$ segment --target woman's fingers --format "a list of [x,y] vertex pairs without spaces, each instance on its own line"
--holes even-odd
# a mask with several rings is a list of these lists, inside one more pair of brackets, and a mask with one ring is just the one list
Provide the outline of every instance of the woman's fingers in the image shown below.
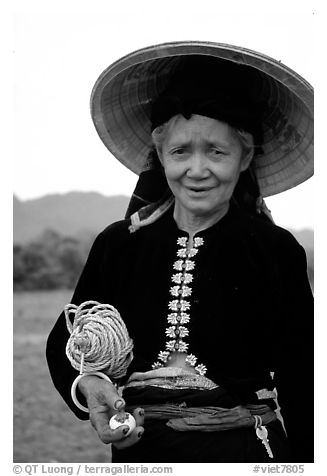
[[128,432],[129,428],[127,425],[123,425],[114,430],[110,429],[108,418],[108,408],[105,406],[99,406],[90,411],[90,421],[97,433],[102,442],[106,444],[114,442],[122,439],[126,437],[126,433]]
[[123,449],[133,445],[139,442],[143,434],[144,430],[143,423],[144,425],[144,411],[142,408],[138,408],[133,411],[133,415],[137,425],[130,435],[129,435],[122,440],[113,442],[114,446],[118,449]]
[[130,435],[121,440],[113,442],[113,446],[118,449],[123,449],[133,445],[139,442],[141,438],[144,431],[144,428],[141,426],[137,426]]
[[142,408],[138,408],[133,411],[133,415],[136,422],[136,426],[143,426],[144,422],[144,411]]
[[106,405],[98,405],[90,410],[90,422],[98,434],[101,441],[106,444],[110,443],[114,443],[117,448],[125,448],[138,442],[142,435],[144,430],[143,426],[144,422],[144,411],[141,407],[134,410],[133,415],[137,425],[130,435],[126,436],[128,432],[129,428],[127,425],[123,425],[114,430],[111,429],[109,425],[108,408]]

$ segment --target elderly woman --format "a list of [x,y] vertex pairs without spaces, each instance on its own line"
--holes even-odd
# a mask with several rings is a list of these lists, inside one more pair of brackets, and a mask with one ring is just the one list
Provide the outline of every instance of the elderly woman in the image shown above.
[[[290,233],[274,224],[262,198],[288,189],[306,180],[312,173],[312,89],[306,81],[280,63],[251,51],[226,45],[187,42],[160,45],[135,52],[116,62],[99,77],[92,94],[92,115],[99,135],[112,153],[140,177],[125,219],[107,227],[96,239],[72,299],[76,311],[88,301],[110,305],[119,313],[125,325],[124,343],[113,357],[127,356],[122,373],[106,362],[102,367],[103,372],[77,371],[70,363],[66,349],[71,325],[62,313],[48,338],[47,357],[54,384],[71,409],[81,419],[89,419],[104,443],[112,443],[113,462],[206,462],[313,461],[313,329],[312,296],[307,277],[305,252]],[[137,426],[130,434],[125,424],[114,430],[109,425],[110,416],[125,410],[133,412]],[[87,344],[79,342],[76,350],[87,359]]]

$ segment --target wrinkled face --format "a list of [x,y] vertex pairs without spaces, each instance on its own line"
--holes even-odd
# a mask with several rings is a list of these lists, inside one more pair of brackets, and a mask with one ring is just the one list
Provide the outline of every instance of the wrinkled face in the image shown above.
[[176,206],[184,212],[197,216],[211,216],[223,209],[227,208],[241,171],[247,169],[252,156],[245,154],[243,146],[235,131],[228,124],[204,116],[194,115],[188,120],[180,115],[169,129],[163,141],[159,157],[164,168],[168,183],[175,197]]

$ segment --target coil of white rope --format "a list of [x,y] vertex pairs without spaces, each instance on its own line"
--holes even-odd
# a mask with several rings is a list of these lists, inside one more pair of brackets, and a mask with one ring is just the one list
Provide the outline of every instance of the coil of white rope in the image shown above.
[[[80,374],[101,371],[113,379],[118,379],[126,375],[127,369],[133,358],[133,342],[129,335],[125,324],[118,311],[112,306],[108,304],[102,304],[96,301],[87,301],[78,306],[71,304],[66,305],[64,309],[67,327],[70,333],[70,337],[66,346],[66,354],[72,365]],[[73,314],[73,320],[70,319]]]

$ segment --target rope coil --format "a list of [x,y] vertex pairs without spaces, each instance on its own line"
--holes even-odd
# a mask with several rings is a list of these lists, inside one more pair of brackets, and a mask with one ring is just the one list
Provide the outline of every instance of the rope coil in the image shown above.
[[[127,369],[133,358],[133,342],[128,333],[126,326],[119,313],[114,307],[108,304],[101,304],[96,301],[87,301],[78,306],[71,304],[66,305],[64,309],[66,319],[66,323],[68,330],[71,334],[66,346],[66,354],[72,365],[75,369],[80,371],[80,374],[102,370],[106,374],[117,380],[127,374]],[[73,320],[69,319],[73,314]]]

